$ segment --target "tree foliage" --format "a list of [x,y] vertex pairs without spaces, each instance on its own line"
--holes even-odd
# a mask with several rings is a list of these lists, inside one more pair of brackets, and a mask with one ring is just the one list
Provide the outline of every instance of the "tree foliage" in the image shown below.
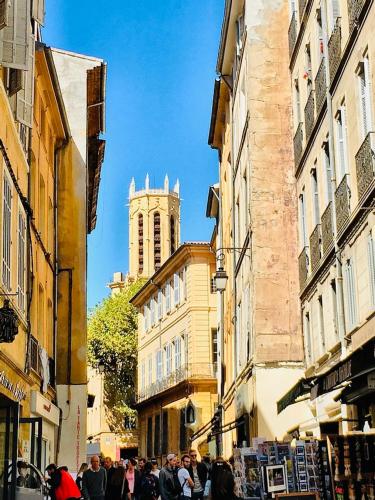
[[122,291],[106,298],[89,313],[88,330],[88,362],[91,367],[97,368],[100,361],[104,366],[104,404],[106,408],[107,420],[112,431],[119,433],[124,433],[124,419],[135,415],[133,408],[135,397],[135,389],[137,357],[137,310],[128,302],[144,284],[144,280],[139,280],[131,283],[127,283]]

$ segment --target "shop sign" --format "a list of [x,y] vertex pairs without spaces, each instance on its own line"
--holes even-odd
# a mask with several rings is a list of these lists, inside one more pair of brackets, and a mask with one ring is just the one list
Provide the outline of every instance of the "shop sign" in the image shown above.
[[15,384],[10,381],[7,377],[4,371],[0,372],[0,385],[1,385],[7,389],[12,395],[16,401],[20,402],[22,400],[26,398],[26,394],[24,390],[20,385],[18,381],[16,384]]
[[32,413],[39,415],[44,419],[52,423],[53,425],[58,426],[59,424],[59,408],[46,398],[40,393],[36,391],[31,391],[30,405],[30,409]]

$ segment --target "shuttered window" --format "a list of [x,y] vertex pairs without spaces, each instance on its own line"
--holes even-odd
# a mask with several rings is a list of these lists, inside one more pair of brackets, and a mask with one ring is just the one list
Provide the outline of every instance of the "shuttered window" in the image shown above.
[[175,366],[175,370],[178,370],[181,366],[181,337],[177,337],[174,342],[174,347],[175,355],[174,353]]
[[337,156],[338,164],[338,175],[337,184],[339,184],[345,174],[348,173],[347,150],[347,137],[346,114],[346,108],[345,104],[342,104],[337,115],[336,120],[337,142],[338,152]]
[[357,322],[357,313],[356,296],[355,277],[353,263],[353,259],[348,259],[345,266],[346,295],[347,305],[347,310],[348,326],[350,330],[356,326]]
[[148,359],[148,386],[151,386],[152,382],[153,370],[152,355],[150,355]]
[[44,25],[45,9],[45,0],[31,0],[33,1],[32,10],[32,15],[33,19],[39,23],[39,24]]
[[304,190],[303,190],[299,197],[299,204],[300,226],[300,236],[301,246],[303,247],[307,246],[307,241],[306,220],[306,213],[305,198],[305,194]]
[[312,194],[313,208],[314,222],[314,226],[320,223],[319,197],[318,187],[317,172],[316,164],[315,162],[315,167],[311,172],[311,184]]
[[146,379],[145,378],[145,362],[143,361],[141,365],[141,389],[144,390],[145,388]]
[[154,326],[155,322],[155,300],[153,297],[150,302],[151,318],[151,327]]
[[311,363],[313,358],[312,345],[311,333],[310,322],[310,314],[307,312],[304,317],[304,336],[305,340],[306,358],[309,364],[310,363]]
[[2,281],[5,288],[9,291],[11,290],[11,244],[12,246],[11,237],[11,222],[12,200],[12,195],[11,182],[4,170],[3,191],[3,228],[2,226],[3,239],[2,271]]
[[0,0],[0,29],[7,25],[8,20],[9,2],[8,0]]
[[156,380],[159,381],[162,379],[163,373],[163,365],[162,354],[162,350],[158,350],[156,354]]
[[163,309],[162,290],[160,289],[159,288],[157,297],[158,313],[158,320],[160,321],[162,318],[163,313]]
[[332,171],[330,157],[329,144],[328,139],[323,145],[323,168],[325,173],[326,181],[326,202],[328,203],[332,201]]
[[371,295],[371,303],[373,307],[375,304],[375,254],[374,241],[372,233],[370,233],[368,237],[368,249],[369,271],[369,275]]
[[174,276],[174,304],[175,306],[179,304],[180,302],[180,290],[179,285],[180,280],[179,273],[175,273]]
[[31,43],[30,1],[31,0],[12,0],[8,6],[7,25],[3,28],[2,35],[3,42],[2,59],[3,66],[24,70],[29,70],[29,52],[32,48]]
[[171,284],[169,281],[166,286],[166,312],[169,313],[171,309]]
[[149,328],[149,306],[148,304],[144,306],[144,329],[146,333]]
[[28,70],[24,72],[24,83],[22,89],[17,93],[16,108],[16,119],[22,124],[31,128],[33,124],[33,109],[34,87],[34,58],[35,44],[33,36],[32,34],[30,37],[30,46],[29,55]]
[[18,304],[21,311],[25,312],[26,300],[26,286],[25,288],[26,280],[26,220],[24,212],[20,208],[18,216],[18,281],[17,286],[18,300]]
[[362,127],[363,139],[371,130],[372,126],[371,97],[369,71],[369,62],[368,57],[365,57],[360,65],[358,74],[359,80],[360,102],[362,123]]
[[172,372],[172,343],[171,345],[170,343],[166,345],[165,350],[166,369],[166,376],[169,376]]

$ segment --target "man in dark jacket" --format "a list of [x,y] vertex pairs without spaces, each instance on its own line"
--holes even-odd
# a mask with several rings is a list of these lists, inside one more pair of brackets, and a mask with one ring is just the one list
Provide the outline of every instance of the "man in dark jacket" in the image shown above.
[[204,491],[208,473],[207,468],[205,465],[197,460],[197,452],[194,450],[190,450],[189,454],[191,461],[190,467],[188,469],[190,476],[194,483],[194,486],[192,490],[192,500],[203,500]]
[[159,476],[159,483],[161,500],[177,500],[180,496],[180,492],[176,490],[176,484],[178,484],[181,491],[181,488],[177,474],[176,467],[176,455],[172,453],[167,455],[167,463],[161,470]]
[[112,488],[113,488],[112,481],[112,477],[114,473],[116,470],[113,465],[112,459],[109,457],[105,457],[104,462],[104,467],[106,471],[107,475],[105,498],[107,500],[111,500],[113,495]]

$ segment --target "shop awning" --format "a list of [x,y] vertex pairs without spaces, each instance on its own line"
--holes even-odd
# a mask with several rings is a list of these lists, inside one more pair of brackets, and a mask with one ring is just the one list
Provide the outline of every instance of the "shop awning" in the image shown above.
[[277,403],[277,410],[278,414],[279,414],[290,405],[296,403],[296,400],[301,396],[309,394],[311,389],[313,378],[301,378]]
[[319,396],[327,393],[337,388],[343,384],[373,371],[375,366],[375,338],[373,338],[351,354],[346,358],[338,363],[330,370],[316,378],[311,389],[311,400],[315,399]]

